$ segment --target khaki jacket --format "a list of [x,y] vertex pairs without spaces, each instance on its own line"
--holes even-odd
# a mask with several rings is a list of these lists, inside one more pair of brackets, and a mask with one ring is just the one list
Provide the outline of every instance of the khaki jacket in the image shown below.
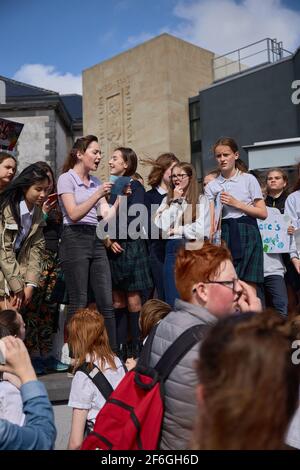
[[9,206],[7,206],[0,215],[0,296],[8,296],[12,293],[17,293],[23,290],[27,282],[28,283],[38,284],[41,273],[41,263],[44,254],[45,244],[43,233],[43,228],[46,224],[43,218],[41,209],[36,206],[34,210],[32,224],[30,231],[23,243],[17,257],[13,250],[18,232],[18,226],[12,214]]

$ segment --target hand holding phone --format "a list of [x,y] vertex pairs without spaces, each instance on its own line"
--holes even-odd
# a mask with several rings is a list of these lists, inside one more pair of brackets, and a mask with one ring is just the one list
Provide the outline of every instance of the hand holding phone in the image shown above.
[[58,195],[57,193],[53,193],[49,195],[48,196],[47,200],[48,204],[51,204],[58,201]]

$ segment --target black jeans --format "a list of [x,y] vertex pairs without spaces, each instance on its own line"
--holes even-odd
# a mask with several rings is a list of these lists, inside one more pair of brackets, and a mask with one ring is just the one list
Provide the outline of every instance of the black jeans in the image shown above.
[[105,247],[103,243],[96,235],[96,226],[88,225],[65,225],[63,230],[60,248],[60,258],[65,279],[66,286],[69,296],[68,319],[74,314],[77,309],[87,307],[89,299],[89,290],[92,290],[98,311],[103,315],[110,342],[110,345],[113,350],[117,350],[116,335],[116,329],[114,311],[112,301],[112,288],[110,267]]

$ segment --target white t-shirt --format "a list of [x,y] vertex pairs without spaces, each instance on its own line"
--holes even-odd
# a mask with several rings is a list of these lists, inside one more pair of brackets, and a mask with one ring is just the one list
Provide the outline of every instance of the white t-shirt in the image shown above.
[[[94,422],[99,411],[105,405],[105,399],[91,380],[84,372],[78,371],[73,378],[71,388],[68,405],[73,408],[84,409],[89,410],[87,420]],[[125,374],[123,366],[119,358],[115,357],[115,362],[117,369],[113,370],[107,363],[102,371],[106,378],[114,389],[115,389]],[[100,364],[95,361],[95,365],[100,368]]]
[[5,380],[0,382],[0,418],[7,420],[12,423],[21,426],[23,426],[25,418],[23,411],[23,403],[20,390],[15,386],[9,382]]
[[[209,183],[205,188],[205,194],[210,201],[214,201],[220,192],[225,191],[238,200],[243,202],[248,205],[251,206],[256,199],[263,199],[262,192],[258,182],[254,176],[248,173],[244,173],[237,171],[235,175],[230,178],[226,179],[221,175]],[[233,218],[238,218],[247,214],[240,210],[228,205],[223,205],[222,219]]]
[[300,449],[300,407],[298,407],[294,415],[289,427],[285,441],[288,445],[297,449]]

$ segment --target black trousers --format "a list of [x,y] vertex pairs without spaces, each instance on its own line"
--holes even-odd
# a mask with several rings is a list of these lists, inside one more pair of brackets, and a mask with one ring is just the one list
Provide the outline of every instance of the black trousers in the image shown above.
[[69,296],[68,319],[75,313],[77,309],[87,307],[89,300],[89,292],[92,291],[98,311],[103,315],[110,342],[110,345],[113,350],[117,350],[116,335],[116,329],[114,311],[112,301],[112,288],[110,267],[105,247],[103,243],[96,235],[96,226],[86,225],[64,225],[60,249],[60,258],[64,274],[67,291]]

